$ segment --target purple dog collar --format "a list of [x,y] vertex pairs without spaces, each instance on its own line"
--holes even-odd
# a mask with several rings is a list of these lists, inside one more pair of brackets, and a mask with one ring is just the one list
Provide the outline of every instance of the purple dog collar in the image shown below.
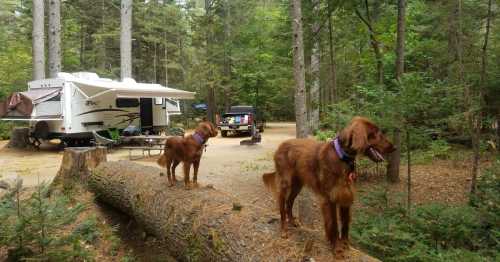
[[333,146],[336,152],[340,159],[346,162],[352,162],[354,159],[355,158],[349,155],[342,149],[339,137],[336,137],[332,142],[332,146]]
[[201,145],[202,145],[206,142],[205,141],[201,135],[195,132],[193,135],[192,135],[195,140]]

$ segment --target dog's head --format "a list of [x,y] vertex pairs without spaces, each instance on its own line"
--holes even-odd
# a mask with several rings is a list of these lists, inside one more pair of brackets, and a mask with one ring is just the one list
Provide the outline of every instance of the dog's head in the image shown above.
[[207,139],[211,137],[215,137],[218,135],[218,131],[214,124],[208,121],[204,121],[199,124],[196,130],[196,132],[201,133],[205,139]]
[[375,162],[380,162],[385,160],[383,155],[391,153],[396,149],[392,144],[375,124],[366,118],[360,117],[354,117],[351,122],[342,132],[342,137],[349,141],[350,149],[357,152],[355,154],[363,154]]

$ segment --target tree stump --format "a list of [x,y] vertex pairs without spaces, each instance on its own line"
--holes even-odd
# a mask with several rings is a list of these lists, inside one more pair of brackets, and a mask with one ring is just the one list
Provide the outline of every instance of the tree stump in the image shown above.
[[93,170],[102,162],[106,162],[107,160],[106,153],[107,151],[105,147],[73,147],[65,149],[61,165],[59,170],[51,185],[51,189],[61,186],[65,189],[69,189],[74,187],[74,185],[86,185],[90,176],[91,176]]
[[29,147],[30,144],[29,139],[30,129],[26,127],[22,127],[24,128],[14,128],[11,132],[11,136],[8,144],[7,147],[12,148],[23,149]]

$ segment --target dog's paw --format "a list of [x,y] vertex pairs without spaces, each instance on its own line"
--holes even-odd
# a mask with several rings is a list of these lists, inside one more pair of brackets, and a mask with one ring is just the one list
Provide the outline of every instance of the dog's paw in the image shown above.
[[296,228],[301,227],[301,225],[300,221],[296,218],[293,218],[288,222],[290,226],[296,227],[298,227]]
[[348,260],[350,257],[350,249],[349,242],[345,240],[340,240],[335,246],[333,249],[335,258],[337,260]]

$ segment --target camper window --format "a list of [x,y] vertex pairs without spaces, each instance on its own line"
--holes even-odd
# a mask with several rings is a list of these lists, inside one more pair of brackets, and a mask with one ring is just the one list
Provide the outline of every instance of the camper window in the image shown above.
[[163,98],[161,97],[156,97],[155,100],[155,105],[163,105]]
[[116,101],[116,106],[119,108],[136,107],[138,107],[140,104],[139,100],[135,98],[117,98]]

